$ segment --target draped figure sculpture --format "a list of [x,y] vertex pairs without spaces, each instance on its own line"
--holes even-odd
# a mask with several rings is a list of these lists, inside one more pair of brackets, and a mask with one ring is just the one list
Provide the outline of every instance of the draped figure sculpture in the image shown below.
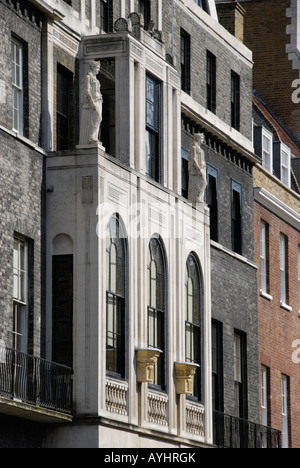
[[204,150],[200,147],[205,143],[205,138],[204,134],[195,134],[194,139],[189,152],[189,163],[188,167],[189,177],[189,184],[188,199],[193,203],[203,203],[204,201],[207,184],[206,165]]
[[102,112],[103,100],[100,83],[97,77],[100,71],[100,62],[91,61],[89,65],[89,69],[82,82],[81,89],[81,113],[80,134],[79,145],[88,145],[99,141],[99,133],[102,120]]

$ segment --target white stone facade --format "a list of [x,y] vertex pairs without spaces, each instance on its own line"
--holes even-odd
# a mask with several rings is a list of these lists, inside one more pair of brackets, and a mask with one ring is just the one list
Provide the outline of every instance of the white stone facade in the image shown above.
[[[48,158],[48,184],[54,188],[48,199],[48,281],[51,277],[51,255],[74,254],[74,398],[76,415],[82,422],[81,429],[67,426],[54,434],[52,444],[76,446],[90,443],[83,438],[88,435],[84,421],[92,416],[94,421],[100,420],[93,428],[99,435],[99,443],[103,447],[120,447],[119,435],[112,437],[106,427],[111,425],[122,432],[126,426],[133,428],[132,440],[127,442],[132,447],[144,446],[138,441],[142,434],[148,435],[162,433],[170,446],[177,446],[183,443],[199,445],[212,442],[211,370],[210,259],[209,214],[206,205],[199,205],[197,210],[169,189],[163,189],[140,174],[109,157],[100,146],[77,149],[76,153],[56,154]],[[128,284],[129,298],[127,315],[126,378],[121,380],[106,376],[105,348],[106,338],[106,229],[109,218],[118,211],[128,236]],[[167,301],[166,392],[149,389],[147,383],[137,384],[135,349],[148,347],[147,316],[147,256],[149,240],[153,234],[158,234],[164,243],[167,265]],[[185,274],[187,258],[192,251],[197,256],[202,270],[204,291],[203,338],[203,366],[204,404],[189,402],[184,395],[177,396],[174,374],[174,362],[185,362]],[[51,296],[48,300],[48,325],[51,330]],[[143,204],[143,212],[139,213],[137,202]],[[137,223],[141,223],[142,233],[138,235]],[[101,210],[104,202],[105,207],[102,217]]]

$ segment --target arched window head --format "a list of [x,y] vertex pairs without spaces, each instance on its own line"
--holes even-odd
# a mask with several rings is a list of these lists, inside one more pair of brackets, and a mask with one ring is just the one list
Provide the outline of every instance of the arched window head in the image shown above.
[[148,255],[148,346],[152,348],[158,348],[163,352],[158,361],[155,367],[155,379],[154,384],[161,388],[165,388],[165,359],[164,355],[165,349],[165,325],[166,303],[166,278],[164,252],[162,245],[159,239],[154,236],[150,241]]
[[126,248],[125,237],[118,216],[114,215],[111,219],[108,226],[108,233],[106,243],[106,262],[107,282],[106,305],[107,312],[106,316],[107,320],[106,327],[106,371],[118,375],[125,378],[125,338],[126,334],[125,327],[126,322],[125,318],[126,308]]
[[190,254],[187,260],[186,267],[186,280],[185,284],[186,288],[186,316],[185,327],[186,349],[186,362],[198,364],[200,366],[198,369],[194,378],[194,383],[193,396],[200,401],[202,400],[201,383],[201,351],[202,331],[201,327],[202,318],[203,300],[201,276],[200,268],[197,260],[194,254]]

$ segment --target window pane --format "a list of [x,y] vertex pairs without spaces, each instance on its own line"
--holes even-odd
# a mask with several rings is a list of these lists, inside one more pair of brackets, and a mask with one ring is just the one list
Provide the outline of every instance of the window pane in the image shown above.
[[[162,247],[158,239],[152,238],[149,243],[148,260],[148,346],[150,347],[159,348],[164,354],[165,348],[165,304],[166,290],[164,261]],[[165,379],[165,358],[163,353],[159,358],[157,363],[155,366],[155,379],[154,384],[163,388]]]
[[232,250],[238,254],[242,254],[242,185],[232,180]]
[[285,304],[287,304],[287,292],[286,271],[286,240],[285,236],[281,235],[280,238],[280,271],[281,291],[281,302]]
[[124,377],[125,373],[125,278],[125,244],[119,222],[117,217],[112,217],[108,225],[109,235],[106,241],[107,282],[107,301],[106,343],[106,368],[108,372],[112,372]]
[[151,290],[150,299],[150,303],[149,305],[155,308],[156,308],[157,304],[157,296],[156,298],[157,290],[156,292],[157,286],[157,270],[155,261],[151,261],[150,273],[151,277],[150,290]]
[[113,243],[111,246],[111,253],[110,270],[111,286],[110,284],[111,290],[111,292],[115,292],[116,294],[117,288],[117,260],[116,247]]
[[[197,363],[201,368],[201,325],[202,303],[201,281],[199,268],[196,260],[193,254],[190,254],[187,260],[186,269],[186,317],[185,328],[186,362]],[[196,373],[194,380],[193,397],[194,395],[200,402],[202,398],[201,391],[201,369],[199,368]]]
[[283,375],[282,376],[281,382],[282,404],[282,434],[283,448],[288,448],[289,446],[289,404],[288,397],[289,399],[288,390],[288,377]]
[[160,84],[147,75],[146,80],[146,133],[145,137],[146,143],[146,174],[150,177],[157,181],[159,180],[159,171],[160,173],[159,163],[160,143],[159,145],[160,110]]
[[267,292],[267,227],[265,223],[261,223],[261,240],[260,246],[261,268],[261,289],[263,292]]
[[240,335],[236,334],[235,333],[234,340],[234,380],[237,382],[241,383],[242,379],[242,375],[241,368],[242,370],[241,355],[241,339]]
[[261,390],[262,420],[262,425],[267,426],[268,424],[268,403],[267,398],[268,398],[267,377],[267,368],[263,366],[262,365],[261,374]]
[[263,158],[262,164],[264,168],[270,172],[271,172],[271,142],[269,138],[264,135],[263,136]]

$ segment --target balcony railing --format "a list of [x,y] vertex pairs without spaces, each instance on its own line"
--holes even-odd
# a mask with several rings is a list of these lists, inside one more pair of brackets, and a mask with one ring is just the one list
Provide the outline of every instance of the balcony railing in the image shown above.
[[253,423],[247,420],[241,419],[222,413],[214,411],[214,444],[220,448],[263,449],[281,449],[281,432],[272,428]]
[[8,348],[0,346],[0,396],[12,399],[36,406],[68,414],[72,413],[72,370],[65,366],[58,364]]

